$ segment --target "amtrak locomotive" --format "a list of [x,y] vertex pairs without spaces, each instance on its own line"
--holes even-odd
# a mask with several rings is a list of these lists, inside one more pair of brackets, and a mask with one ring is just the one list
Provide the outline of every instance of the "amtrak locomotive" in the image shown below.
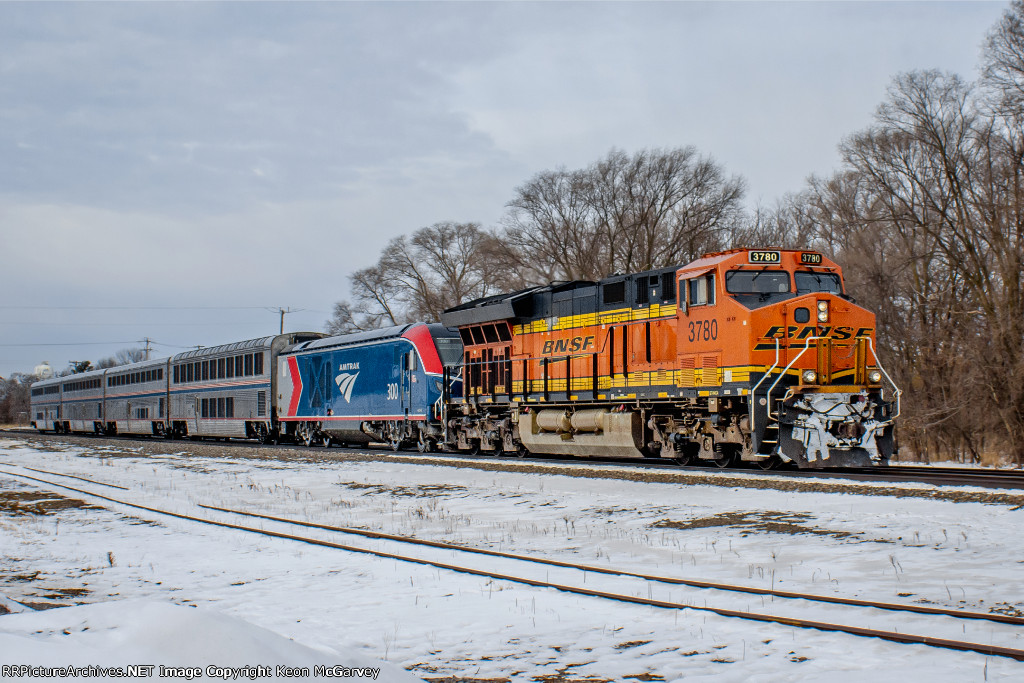
[[438,324],[415,324],[305,342],[289,348],[279,357],[280,379],[276,396],[277,416],[284,434],[292,435],[304,445],[383,442],[396,450],[414,442],[421,451],[431,451],[443,439],[444,397],[461,394],[461,383],[450,378],[444,367],[458,366],[462,355],[462,345],[457,334]]

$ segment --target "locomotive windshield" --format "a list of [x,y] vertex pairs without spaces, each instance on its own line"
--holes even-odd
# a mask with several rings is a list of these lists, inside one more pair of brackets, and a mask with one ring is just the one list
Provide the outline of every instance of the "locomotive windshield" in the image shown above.
[[436,344],[439,355],[444,366],[453,366],[458,365],[462,362],[463,356],[463,345],[460,339],[456,337],[436,337],[434,340]]
[[765,294],[784,293],[790,291],[790,282],[788,272],[784,271],[752,270],[734,270],[726,273],[726,291],[735,294]]
[[839,276],[833,273],[818,273],[807,271],[797,271],[795,274],[795,280],[798,294],[814,293],[821,292],[825,293],[842,294],[841,282]]

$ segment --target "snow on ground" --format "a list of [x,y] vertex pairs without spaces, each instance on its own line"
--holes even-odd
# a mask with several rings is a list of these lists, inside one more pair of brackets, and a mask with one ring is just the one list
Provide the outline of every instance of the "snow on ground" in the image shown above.
[[[419,680],[402,670],[351,651],[325,649],[315,650],[234,617],[222,614],[212,609],[195,609],[147,600],[126,600],[9,615],[0,620],[0,648],[5,664],[26,664],[41,667],[32,678],[62,680],[69,677],[51,669],[70,666],[87,669],[85,676],[75,676],[75,680],[102,680],[107,677],[96,671],[87,671],[89,666],[119,669],[128,674],[128,668],[147,664],[185,670],[185,677],[198,678],[197,665],[213,676],[250,678],[261,673],[276,674],[278,665],[298,672],[298,678],[314,680],[317,666],[340,673],[354,668],[367,679],[397,683]],[[161,672],[158,668],[148,672],[155,677]],[[268,667],[262,672],[254,668],[259,665]],[[205,666],[219,667],[213,671],[206,671]]]
[[[523,681],[597,680],[832,681],[926,679],[949,681],[1020,680],[1024,663],[1003,658],[727,618],[692,610],[671,610],[623,604],[197,524],[64,492],[57,500],[41,485],[0,475],[0,593],[31,606],[88,602],[112,625],[121,611],[130,631],[130,605],[198,605],[190,613],[235,618],[273,632],[333,663],[349,655],[389,662],[424,678],[458,677]],[[954,502],[929,498],[864,495],[860,481],[843,495],[715,485],[660,484],[381,461],[340,460],[318,463],[233,457],[230,448],[219,458],[143,454],[141,448],[33,444],[0,439],[0,468],[24,472],[22,465],[77,475],[128,487],[101,491],[116,498],[247,525],[296,532],[268,522],[200,510],[197,503],[672,576],[866,599],[1018,613],[1024,606],[1024,511],[1015,505]],[[801,617],[933,635],[1024,649],[1024,635],[1013,627],[983,622],[965,624],[870,610],[854,617],[839,608],[675,586],[656,587],[588,573],[586,585],[664,599]],[[419,551],[419,556],[567,583],[579,580],[567,570],[526,568],[495,558],[467,558],[452,551]],[[0,616],[0,634],[60,643],[61,637],[35,633],[17,620],[46,618],[45,613]],[[369,548],[408,552],[388,543],[305,529],[303,534]],[[153,663],[167,663],[180,636],[163,635],[168,649],[152,654]],[[0,664],[13,663],[22,652],[0,638]],[[198,653],[183,665],[223,664],[219,659]],[[268,649],[244,664],[277,663]],[[70,480],[67,484],[99,492],[103,487]],[[193,629],[184,623],[174,631],[187,635]],[[21,497],[18,509],[3,502]],[[78,498],[99,509],[67,501]],[[62,624],[81,620],[54,616]]]

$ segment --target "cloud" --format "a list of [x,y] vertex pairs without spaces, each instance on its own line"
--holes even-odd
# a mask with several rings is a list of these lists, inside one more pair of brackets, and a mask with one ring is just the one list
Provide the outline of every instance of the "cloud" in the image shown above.
[[[992,3],[393,3],[0,3],[0,287],[14,303],[35,306],[184,306],[190,310],[1,310],[0,344],[27,341],[113,341],[148,336],[172,345],[210,344],[274,332],[277,306],[306,309],[287,318],[289,328],[319,329],[335,301],[347,294],[347,274],[374,262],[388,239],[443,220],[497,222],[515,187],[545,168],[585,166],[615,148],[694,146],[749,180],[752,199],[770,202],[784,191],[799,190],[806,174],[831,170],[840,138],[867,124],[893,73],[910,68],[944,68],[970,75],[979,41],[1004,8]],[[1,348],[0,375],[32,367],[49,352]],[[68,357],[110,355],[123,346],[86,347]],[[202,305],[255,307],[203,312]]]
[[404,13],[394,25],[386,20],[396,11],[351,4],[308,5],[286,13],[276,6],[256,4],[239,8],[232,6],[149,5],[97,10],[95,6],[3,7],[17,19],[6,24],[0,80],[0,97],[7,105],[0,114],[0,146],[9,156],[0,169],[0,184],[8,194],[45,201],[55,199],[131,210],[145,208],[185,214],[234,209],[254,201],[292,201],[327,197],[338,184],[356,181],[359,168],[393,165],[408,157],[459,156],[486,153],[489,141],[469,131],[463,119],[445,108],[441,73],[446,55],[428,50],[430,38],[444,42],[445,29],[417,31]]

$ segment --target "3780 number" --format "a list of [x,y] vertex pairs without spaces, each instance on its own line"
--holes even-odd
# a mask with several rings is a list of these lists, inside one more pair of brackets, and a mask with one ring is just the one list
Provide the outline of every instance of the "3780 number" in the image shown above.
[[702,340],[705,341],[716,340],[718,333],[718,326],[716,318],[711,320],[703,320],[689,321],[688,326],[689,335],[687,340],[691,342]]
[[777,251],[750,251],[748,263],[769,263],[776,264],[781,262],[781,252]]

